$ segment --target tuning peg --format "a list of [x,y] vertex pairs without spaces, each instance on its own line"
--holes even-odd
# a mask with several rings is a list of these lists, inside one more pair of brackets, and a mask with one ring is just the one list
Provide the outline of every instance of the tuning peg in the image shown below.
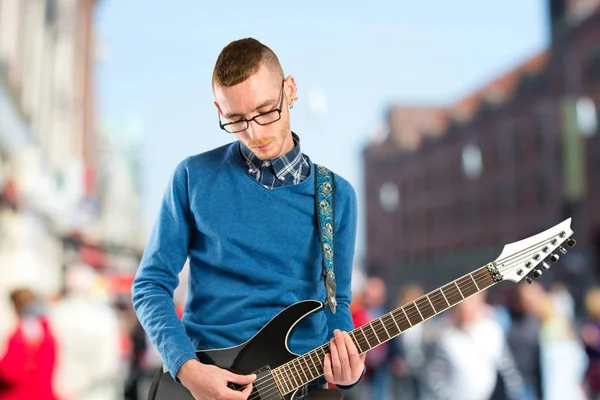
[[577,242],[575,239],[571,238],[567,240],[567,245],[570,247],[574,247]]
[[533,281],[532,278],[528,276],[524,278],[526,279],[526,280],[530,285]]
[[558,250],[559,248],[559,250],[562,254],[566,254],[567,252],[567,251],[563,246],[559,246]]
[[560,257],[556,254],[551,254],[550,257],[549,256],[551,262],[553,262],[553,263],[558,261]]
[[538,277],[542,276],[542,271],[539,269],[535,269],[533,273],[535,279],[536,278],[540,278]]
[[541,265],[544,270],[548,270],[550,267],[550,265],[545,261],[544,260],[541,264]]

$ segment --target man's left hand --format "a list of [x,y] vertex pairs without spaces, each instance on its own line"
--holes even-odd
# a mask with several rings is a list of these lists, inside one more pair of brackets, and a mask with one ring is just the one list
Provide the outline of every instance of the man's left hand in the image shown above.
[[334,384],[344,386],[348,386],[357,382],[363,373],[366,354],[360,355],[356,346],[348,333],[336,329],[330,343],[330,353],[325,355],[324,366],[324,375],[327,381]]

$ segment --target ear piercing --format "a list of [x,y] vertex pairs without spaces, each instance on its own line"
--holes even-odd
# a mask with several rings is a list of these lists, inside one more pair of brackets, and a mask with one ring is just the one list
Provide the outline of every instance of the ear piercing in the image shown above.
[[296,98],[292,99],[291,104],[288,105],[289,109],[291,109],[295,106],[294,105],[293,103],[297,101],[296,100],[298,99],[298,97],[294,97]]

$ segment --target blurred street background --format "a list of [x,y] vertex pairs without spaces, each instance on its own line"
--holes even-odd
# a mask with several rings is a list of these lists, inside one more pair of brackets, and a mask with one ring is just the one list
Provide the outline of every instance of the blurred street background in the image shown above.
[[[358,192],[359,228],[354,274],[352,312],[358,327],[498,258],[504,246],[541,232],[571,216],[577,245],[532,284],[504,282],[368,352],[366,376],[360,385],[345,395],[350,400],[600,399],[600,0],[503,0],[298,2],[223,3],[97,0],[0,0],[0,391],[20,379],[37,388],[31,399],[86,400],[145,399],[148,383],[162,361],[139,325],[131,306],[130,287],[169,176],[179,160],[233,140],[218,129],[211,88],[212,70],[219,51],[232,40],[252,36],[274,49],[286,73],[296,77],[299,99],[292,112],[292,129],[301,137],[303,152],[349,180]],[[184,269],[174,303],[179,312],[186,297],[187,273]],[[36,352],[14,353],[23,342]]]

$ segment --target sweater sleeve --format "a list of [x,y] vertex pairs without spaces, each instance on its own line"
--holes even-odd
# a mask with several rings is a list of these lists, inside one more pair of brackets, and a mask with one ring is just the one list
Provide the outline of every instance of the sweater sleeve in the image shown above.
[[179,275],[187,258],[191,234],[194,230],[194,220],[190,210],[188,191],[188,173],[185,161],[177,166],[164,195],[158,216],[146,247],[132,286],[132,301],[137,316],[149,337],[160,353],[166,366],[175,380],[182,364],[187,360],[196,358],[194,347],[176,313],[173,298],[174,292],[179,283]]
[[[349,182],[336,175],[334,183],[335,187],[334,200],[335,225],[334,238],[334,261],[336,288],[336,314],[331,314],[330,309],[325,310],[327,317],[329,331],[328,336],[329,341],[333,336],[334,329],[338,329],[348,332],[354,329],[350,306],[352,297],[351,288],[351,281],[354,257],[357,223],[357,204],[355,192]],[[337,386],[341,389],[351,389],[355,384],[348,386]]]

